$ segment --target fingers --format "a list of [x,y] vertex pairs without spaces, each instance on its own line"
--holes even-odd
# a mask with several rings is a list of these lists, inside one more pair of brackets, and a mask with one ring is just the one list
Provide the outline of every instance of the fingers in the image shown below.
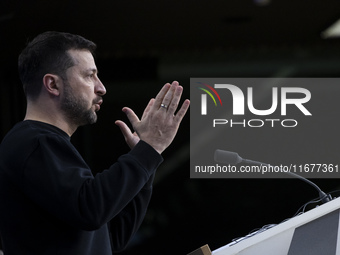
[[115,123],[120,129],[128,146],[132,149],[139,141],[140,140],[138,136],[136,134],[132,133],[128,126],[122,121],[118,120]]
[[174,91],[172,97],[171,102],[170,100],[168,108],[168,112],[170,115],[174,115],[175,111],[176,111],[180,100],[182,95],[183,89],[183,87],[181,86],[177,86]]
[[144,111],[141,119],[143,120],[147,114],[150,110],[155,101],[156,100],[152,98],[149,102],[147,106]]
[[145,109],[141,121],[130,108],[124,106],[123,110],[131,124],[135,132],[133,134],[126,124],[120,121],[116,121],[116,123],[120,128],[131,149],[141,139],[151,145],[157,152],[161,153],[170,145],[176,134],[179,126],[188,109],[190,104],[190,100],[185,100],[179,110],[177,110],[183,92],[183,88],[176,80],[170,85],[169,83],[165,84],[157,95],[155,99],[151,99]]
[[188,99],[184,101],[181,108],[180,109],[177,113],[175,117],[174,116],[174,121],[178,123],[180,123],[185,115],[190,105],[190,99],[189,101]]
[[126,142],[128,143],[129,139],[130,141],[133,135],[130,129],[129,128],[123,121],[117,120],[115,123],[120,129],[123,135]]
[[174,115],[175,111],[176,111],[182,94],[183,88],[177,81],[175,81],[170,85],[169,83],[165,84],[161,90],[156,97],[155,101],[153,105],[153,109],[157,111],[158,110],[164,111],[170,114],[170,115]]
[[[151,111],[164,111],[171,116],[175,117],[174,115],[178,107],[179,102],[181,98],[183,90],[183,87],[179,85],[178,81],[174,81],[171,85],[168,83],[165,84],[157,95],[155,99],[151,99],[148,104],[144,111],[141,119],[143,120],[147,115]],[[133,110],[127,107],[123,107],[123,111],[127,116],[129,120],[133,127],[134,127],[136,123],[141,122],[137,116],[133,111]],[[176,120],[179,121],[183,118],[190,104],[190,100],[187,100],[183,103],[181,108],[176,115],[177,116]]]
[[162,103],[165,96],[171,87],[172,86],[168,83],[166,83],[162,88],[159,93],[158,93],[156,97],[152,108],[155,110],[158,110]]
[[115,123],[120,129],[122,133],[125,138],[125,139],[131,135],[131,130],[129,128],[123,121],[118,120],[116,121],[115,122]]
[[127,107],[124,107],[122,110],[126,115],[129,121],[134,128],[135,124],[139,122],[140,121],[138,117],[134,112],[133,110]]
[[[179,99],[181,95],[183,88],[181,87],[179,87],[179,85],[177,81],[174,81],[171,85],[171,86],[168,90],[166,94],[165,94],[160,106],[164,109],[168,109],[169,111],[169,107],[172,103],[172,110],[174,106],[174,102],[176,104],[176,98],[174,101],[174,95],[179,93],[179,98],[177,98],[177,104],[178,104]],[[175,110],[176,110],[177,106],[176,105]],[[174,112],[174,111],[172,112],[173,114]],[[177,91],[178,93],[175,92]],[[163,104],[163,108],[162,106]]]

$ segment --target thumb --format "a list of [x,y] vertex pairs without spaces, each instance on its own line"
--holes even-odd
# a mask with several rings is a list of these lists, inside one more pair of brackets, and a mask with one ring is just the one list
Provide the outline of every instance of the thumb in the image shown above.
[[120,129],[126,141],[128,141],[131,136],[133,135],[130,129],[123,121],[118,120],[116,121],[115,122],[115,123]]
[[122,110],[126,115],[128,119],[132,126],[133,127],[140,121],[138,117],[134,112],[133,110],[127,107],[124,107]]

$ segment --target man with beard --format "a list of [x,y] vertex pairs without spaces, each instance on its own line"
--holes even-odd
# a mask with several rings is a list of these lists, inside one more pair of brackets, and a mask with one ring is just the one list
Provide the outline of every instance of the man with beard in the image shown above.
[[46,32],[36,37],[23,51],[19,57],[19,72],[27,99],[27,112],[24,120],[13,127],[3,140],[0,147],[0,234],[2,238],[4,253],[9,255],[18,254],[55,254],[108,255],[122,250],[141,224],[150,199],[153,179],[156,169],[163,160],[161,154],[171,143],[177,132],[179,125],[189,106],[190,101],[186,99],[176,114],[183,88],[176,82],[165,84],[156,97],[150,100],[140,120],[130,108],[123,108],[134,130],[133,134],[123,121],[116,121],[131,150],[128,154],[122,156],[108,169],[94,176],[84,160],[70,142],[70,138],[79,126],[95,123],[106,91],[99,78],[93,55],[95,44],[83,37],[66,33]]

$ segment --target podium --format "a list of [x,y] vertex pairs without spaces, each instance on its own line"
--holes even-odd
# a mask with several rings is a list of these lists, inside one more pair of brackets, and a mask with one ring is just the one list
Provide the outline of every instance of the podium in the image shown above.
[[188,254],[186,255],[211,255],[211,253],[210,249],[208,245],[205,245]]
[[264,231],[243,240],[233,242],[222,247],[212,251],[212,255],[340,255],[340,235],[339,231],[340,203],[340,197],[329,202],[288,220]]

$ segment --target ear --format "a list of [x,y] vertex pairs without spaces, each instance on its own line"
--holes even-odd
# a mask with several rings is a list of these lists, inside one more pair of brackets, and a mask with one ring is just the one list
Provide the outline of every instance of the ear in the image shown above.
[[50,74],[46,74],[43,78],[43,84],[46,91],[51,95],[55,96],[59,96],[60,92],[60,88],[61,84],[59,84],[63,81],[61,79],[58,75]]

